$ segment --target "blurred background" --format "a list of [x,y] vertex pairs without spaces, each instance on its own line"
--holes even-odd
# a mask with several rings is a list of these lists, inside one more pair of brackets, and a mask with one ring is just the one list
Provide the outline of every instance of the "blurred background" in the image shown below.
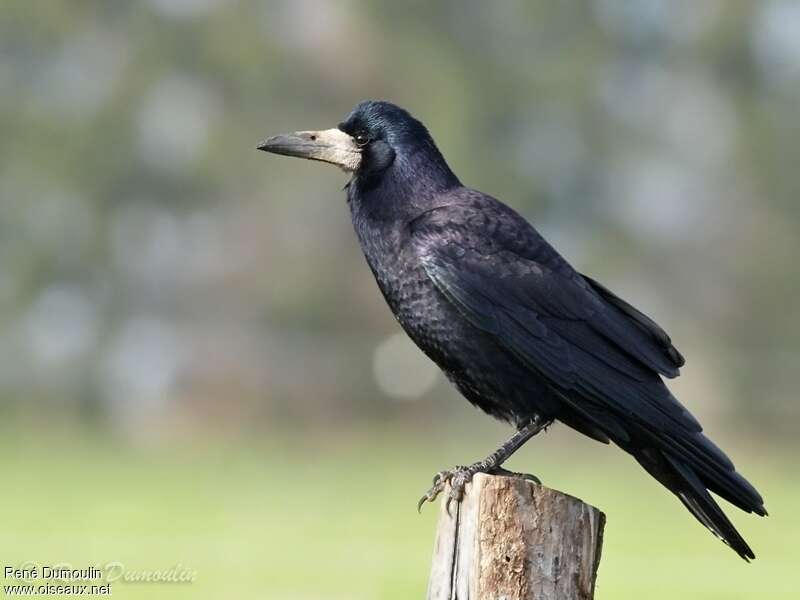
[[510,432],[471,408],[403,336],[380,296],[354,238],[344,197],[345,175],[331,167],[261,154],[254,148],[267,134],[335,126],[360,99],[382,98],[404,106],[426,123],[461,181],[503,199],[524,214],[572,263],[650,314],[667,329],[689,362],[673,389],[766,497],[769,520],[729,512],[760,558],[747,566],[709,534],[627,456],[557,426],[529,444],[509,464],[605,510],[608,520],[597,598],[795,598],[800,491],[796,468],[800,412],[794,378],[800,367],[800,152],[800,4],[792,0],[740,1],[437,2],[152,0],[86,2],[6,0],[0,12],[0,507],[0,559],[3,565],[68,563],[80,567],[121,561],[129,571],[187,568],[197,575],[190,584],[114,583],[113,594],[121,598],[251,596],[288,599],[423,598],[437,512],[429,507],[419,517],[413,506],[437,469],[482,458]]

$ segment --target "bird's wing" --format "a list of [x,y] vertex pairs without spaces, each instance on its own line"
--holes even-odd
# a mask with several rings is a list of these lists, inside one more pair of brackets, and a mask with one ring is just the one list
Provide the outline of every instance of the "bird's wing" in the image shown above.
[[476,229],[463,218],[443,229],[441,220],[430,227],[418,222],[416,230],[419,257],[428,276],[445,297],[476,327],[493,335],[499,343],[527,366],[560,388],[586,398],[604,411],[634,418],[647,428],[664,428],[678,434],[700,430],[699,424],[662,384],[656,373],[673,376],[678,374],[678,362],[664,346],[672,347],[665,333],[645,316],[626,304],[622,307],[598,293],[592,285],[571,269],[556,269],[521,255],[504,242],[501,227]]
[[[628,319],[639,327],[651,338],[653,343],[665,353],[672,364],[676,367],[682,367],[685,363],[684,358],[674,346],[668,334],[656,323],[649,317],[616,295],[607,288],[595,280],[585,275],[582,275],[583,280],[588,283],[601,298],[624,314]],[[669,377],[669,373],[661,373]]]
[[467,280],[480,280],[483,285],[507,287],[512,288],[514,305],[518,311],[534,311],[539,321],[554,319],[556,328],[601,360],[614,362],[608,366],[624,370],[634,378],[643,369],[671,378],[678,376],[684,360],[665,331],[651,319],[595,281],[578,273],[518,214],[491,198],[479,193],[473,204],[443,206],[426,214],[414,224],[414,232],[421,256],[430,264],[429,276],[444,278],[447,272]]

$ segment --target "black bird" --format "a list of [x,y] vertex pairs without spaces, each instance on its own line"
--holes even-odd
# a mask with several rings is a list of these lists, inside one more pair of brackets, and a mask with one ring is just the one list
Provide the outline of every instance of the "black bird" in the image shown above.
[[601,443],[612,442],[633,456],[646,471],[674,494],[698,520],[746,560],[756,556],[711,496],[713,492],[746,512],[767,515],[761,495],[735,469],[729,458],[702,433],[701,425],[666,387],[661,377],[675,378],[685,361],[663,329],[651,319],[593,279],[576,271],[523,217],[497,199],[462,185],[445,161],[424,125],[403,109],[384,101],[367,101],[359,104],[337,128],[280,135],[267,139],[257,148],[274,153],[333,163],[353,175],[345,189],[358,240],[383,296],[405,332],[474,406],[518,428],[515,434],[492,455],[474,464],[440,472],[420,503],[431,501],[450,483],[450,499],[460,500],[465,484],[478,472],[504,472],[500,465],[529,439],[556,419]]

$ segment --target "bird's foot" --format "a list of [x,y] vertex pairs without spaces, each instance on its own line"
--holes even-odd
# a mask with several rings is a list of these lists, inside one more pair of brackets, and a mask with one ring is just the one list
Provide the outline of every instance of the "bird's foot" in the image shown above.
[[463,497],[466,484],[471,482],[473,476],[479,473],[484,473],[512,477],[517,477],[525,479],[541,484],[540,480],[533,475],[513,472],[498,466],[487,465],[485,461],[480,461],[468,466],[457,466],[451,469],[440,471],[433,477],[433,485],[420,499],[418,503],[418,512],[426,502],[434,502],[439,495],[444,492],[448,484],[450,489],[448,493],[445,507],[448,514],[450,514],[450,506],[453,501],[459,503]]
[[419,511],[425,502],[433,502],[445,489],[449,484],[450,488],[445,507],[448,513],[452,501],[460,502],[463,496],[465,485],[470,482],[476,473],[485,473],[519,477],[540,483],[535,476],[516,473],[504,469],[500,466],[529,439],[551,423],[553,419],[547,420],[537,416],[521,428],[506,442],[497,450],[491,454],[485,459],[468,466],[457,466],[452,469],[441,471],[434,476],[432,486],[422,497],[417,504]]
[[417,507],[419,512],[425,502],[434,502],[440,493],[444,492],[446,487],[450,486],[446,502],[446,509],[448,514],[450,514],[450,506],[453,501],[457,503],[461,501],[466,484],[470,482],[475,474],[481,471],[482,463],[476,463],[469,466],[457,466],[451,469],[443,470],[437,473],[433,479],[433,485],[420,499]]

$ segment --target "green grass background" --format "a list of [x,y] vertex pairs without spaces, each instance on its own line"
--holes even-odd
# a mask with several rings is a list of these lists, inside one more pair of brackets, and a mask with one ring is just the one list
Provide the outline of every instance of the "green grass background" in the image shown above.
[[[369,426],[331,433],[317,428],[225,439],[187,432],[137,445],[66,428],[4,430],[0,447],[0,472],[2,476],[0,552],[3,567],[33,560],[41,564],[69,562],[78,567],[119,561],[134,570],[163,570],[178,564],[198,572],[191,584],[115,583],[114,598],[162,598],[399,599],[424,598],[437,511],[429,506],[418,516],[414,504],[436,469],[478,458],[508,431],[482,421],[477,437],[470,426],[450,427],[434,436],[401,428],[373,432]],[[728,510],[759,557],[748,566],[704,530],[680,505],[620,452],[582,440],[565,430],[555,430],[525,447],[509,466],[537,473],[545,483],[586,500],[606,511],[608,521],[597,590],[599,600],[696,598],[721,600],[800,597],[796,576],[800,555],[798,550],[800,490],[792,452],[775,452],[765,444],[737,444],[736,462],[764,493],[771,516],[765,520]]]

